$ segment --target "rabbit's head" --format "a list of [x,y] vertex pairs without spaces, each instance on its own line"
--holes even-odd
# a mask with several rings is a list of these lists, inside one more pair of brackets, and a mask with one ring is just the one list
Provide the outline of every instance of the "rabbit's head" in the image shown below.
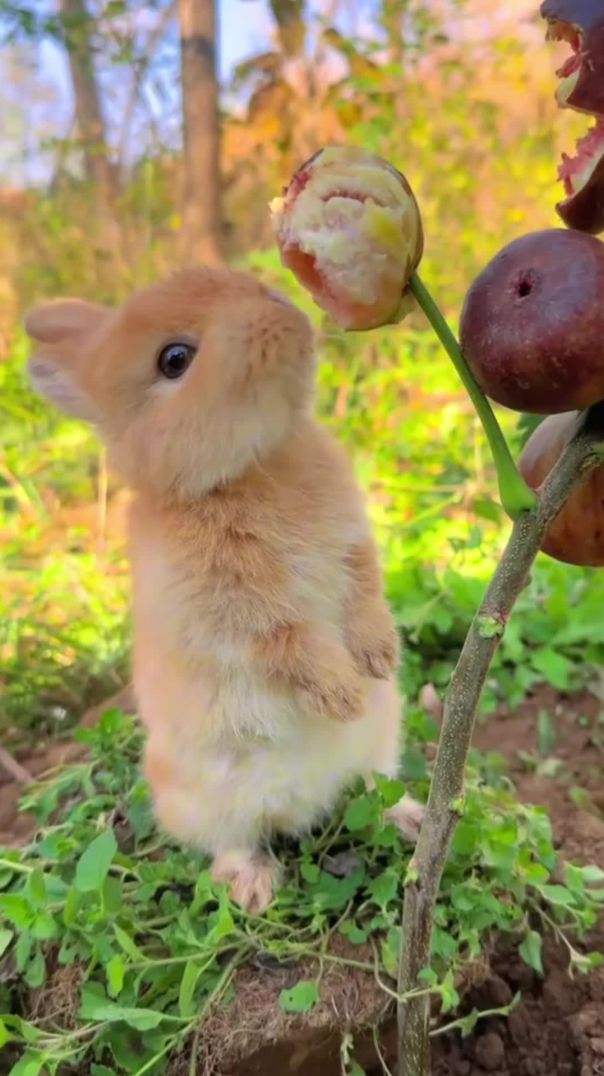
[[34,344],[28,370],[35,388],[63,411],[94,424],[109,447],[111,463],[132,486],[187,499],[240,475],[253,462],[260,461],[291,433],[312,404],[315,362],[310,322],[295,306],[247,273],[221,268],[200,267],[182,270],[138,293],[116,310],[76,299],[55,300],[31,311],[24,325]]

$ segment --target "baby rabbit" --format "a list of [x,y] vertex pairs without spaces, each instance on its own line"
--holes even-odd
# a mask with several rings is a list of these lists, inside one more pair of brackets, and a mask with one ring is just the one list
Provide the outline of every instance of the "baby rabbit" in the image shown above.
[[[202,267],[183,270],[139,293],[116,310],[72,298],[48,303],[28,314],[26,328],[35,345],[28,369],[35,388],[62,410],[94,424],[107,445],[111,464],[134,491],[130,519],[134,620],[134,686],[146,731],[145,767],[158,819],[167,832],[213,856],[213,878],[229,882],[233,899],[252,913],[269,905],[277,880],[274,863],[262,846],[273,832],[302,832],[328,812],[345,786],[357,775],[396,775],[399,751],[400,707],[396,683],[397,635],[383,595],[380,568],[363,501],[350,465],[335,441],[312,417],[315,362],[310,324],[298,309],[245,272]],[[391,811],[407,838],[416,838],[423,808],[406,796]]]

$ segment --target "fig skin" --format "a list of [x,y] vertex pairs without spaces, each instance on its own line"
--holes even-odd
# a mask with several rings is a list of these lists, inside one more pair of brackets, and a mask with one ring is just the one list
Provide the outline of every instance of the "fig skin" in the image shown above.
[[[581,64],[576,74],[576,80],[570,91],[565,91],[563,97],[557,95],[559,104],[563,107],[592,115],[600,121],[604,116],[604,7],[601,0],[545,0],[540,9],[540,14],[550,25],[550,36],[555,38],[566,37],[570,40],[577,27],[581,33],[580,48]],[[566,227],[596,235],[604,230],[604,159],[598,164],[590,179],[580,191],[556,203],[556,212]]]
[[581,28],[584,32],[604,21],[604,13],[601,0],[544,0],[540,8],[540,15],[549,21],[565,22]]
[[[548,528],[541,547],[544,553],[561,562],[583,567],[604,567],[604,463],[598,466],[579,482],[559,514]],[[548,417],[538,426],[526,443],[518,462],[520,472],[529,486],[537,491],[554,466],[572,435],[579,415],[577,410]]]
[[599,162],[590,178],[583,188],[575,194],[557,203],[555,207],[559,217],[568,228],[593,235],[597,235],[604,230],[604,157]]
[[604,9],[600,0],[545,0],[540,9],[541,16],[551,23],[565,23],[572,27],[578,27],[582,33],[581,47],[582,61],[576,83],[564,103],[566,107],[594,115],[604,115]]
[[519,412],[551,415],[574,409],[582,410],[604,398],[604,244],[593,236],[577,231],[560,228],[532,232],[511,242],[498,253],[473,282],[465,298],[460,321],[461,348],[480,387],[493,401]]

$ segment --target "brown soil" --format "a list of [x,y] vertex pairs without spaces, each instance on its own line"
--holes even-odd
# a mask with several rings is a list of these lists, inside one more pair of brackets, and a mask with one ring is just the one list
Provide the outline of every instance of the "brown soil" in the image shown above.
[[[516,991],[522,990],[523,1001],[507,1020],[495,1019],[484,1021],[465,1041],[456,1033],[435,1044],[433,1076],[587,1076],[604,1076],[604,967],[586,976],[569,978],[566,952],[560,947],[548,942],[544,952],[545,978],[539,979],[512,951],[500,951],[492,961],[492,978],[467,993],[463,1007],[485,1009],[507,1004]],[[604,725],[599,724],[604,707],[592,694],[565,700],[549,689],[543,689],[512,715],[500,711],[476,731],[474,742],[481,751],[495,751],[505,756],[520,797],[527,802],[545,806],[551,817],[555,839],[564,858],[581,863],[594,863],[604,869]],[[548,713],[556,735],[549,756],[560,760],[561,766],[552,777],[532,771],[531,760],[519,758],[520,751],[538,760],[538,715],[540,710]],[[604,952],[604,924],[586,942],[586,949]]]
[[[21,750],[4,760],[0,753],[0,847],[20,847],[27,843],[35,828],[35,821],[32,816],[19,810],[19,801],[27,786],[28,780],[37,779],[64,765],[75,762],[85,757],[86,747],[71,740],[50,740],[37,745],[35,750]],[[109,699],[86,712],[80,722],[80,727],[92,727],[105,710],[116,708],[128,713],[134,712],[132,687],[128,685]],[[15,772],[17,768],[23,771],[20,778],[15,779]]]
[[[457,1032],[434,1039],[432,1076],[604,1076],[604,967],[586,976],[569,978],[566,951],[549,941],[544,948],[545,977],[537,977],[511,949],[501,948],[493,955],[487,974],[481,967],[463,992],[463,1010],[496,1008],[508,1003],[518,990],[523,1000],[508,1019],[485,1019],[465,1041]],[[393,1016],[384,1011],[384,995],[372,979],[333,963],[322,982],[322,1003],[307,1017],[287,1017],[278,1006],[278,993],[299,980],[305,968],[248,967],[239,972],[233,1004],[211,1013],[195,1043],[197,1076],[341,1076],[340,1044],[348,1028],[354,1034],[356,1059],[371,1076],[380,1073],[371,1027],[382,1020],[380,1053],[394,1073],[396,1038]],[[604,724],[600,723],[604,707],[592,694],[566,699],[544,688],[512,715],[500,711],[476,730],[475,746],[504,755],[521,798],[547,807],[563,858],[604,866]],[[6,779],[0,786],[0,842],[10,835],[16,844],[27,838],[27,824],[15,814],[16,782]],[[56,764],[66,745],[56,745],[41,758],[18,759],[32,774]],[[548,761],[539,754],[538,712],[548,713],[555,736],[548,749]],[[604,950],[604,924],[584,944],[587,950]],[[190,1072],[190,1050],[171,1066],[173,1076]],[[54,1012],[64,1004],[53,997]]]

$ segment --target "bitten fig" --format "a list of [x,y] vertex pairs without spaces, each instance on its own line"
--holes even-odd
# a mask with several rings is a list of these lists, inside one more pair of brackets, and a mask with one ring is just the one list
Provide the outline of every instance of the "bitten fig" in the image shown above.
[[541,14],[548,22],[548,39],[568,41],[573,51],[556,73],[561,80],[556,95],[559,106],[591,115],[597,120],[586,136],[578,140],[575,157],[564,154],[558,174],[564,185],[566,197],[556,205],[557,213],[568,227],[594,234],[604,231],[604,5],[601,0],[546,0],[541,6]]
[[[577,485],[559,514],[548,528],[542,546],[542,551],[558,561],[579,566],[604,567],[604,463],[590,473]],[[572,434],[579,415],[577,410],[548,417],[538,426],[525,445],[519,461],[519,469],[527,484],[535,490],[539,488],[556,463]]]
[[405,177],[394,167],[379,157],[355,147],[325,147],[298,169],[282,196],[271,203],[272,218],[283,264],[290,269],[320,307],[329,313],[339,325],[348,330],[366,330],[399,320],[408,305],[409,281],[423,254],[423,228],[417,202]]
[[520,237],[503,248],[476,278],[466,296],[460,322],[462,349],[478,384],[493,401],[520,412],[548,414],[584,408],[604,398],[604,243],[592,236],[560,228],[543,230]]

